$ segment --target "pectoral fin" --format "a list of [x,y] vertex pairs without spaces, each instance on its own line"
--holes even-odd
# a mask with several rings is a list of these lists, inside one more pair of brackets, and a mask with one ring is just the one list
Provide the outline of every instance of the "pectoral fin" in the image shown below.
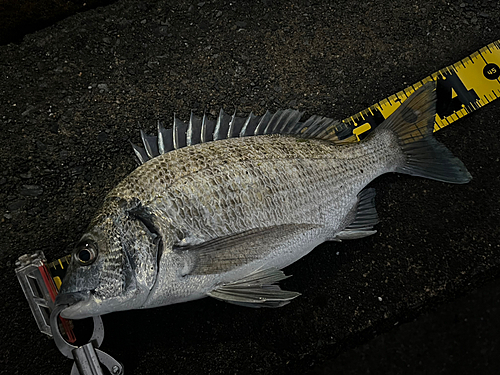
[[174,251],[184,252],[188,252],[193,260],[193,267],[188,274],[197,275],[214,274],[227,272],[238,267],[263,258],[279,247],[286,246],[309,231],[319,227],[318,225],[310,224],[284,224],[275,226],[260,228],[256,228],[225,237],[221,237],[195,245],[174,247]]
[[209,296],[227,302],[247,307],[259,308],[262,307],[269,307],[274,308],[283,306],[287,304],[293,299],[299,296],[300,293],[282,290],[275,283],[288,277],[281,271],[275,268],[258,270],[250,274],[242,279],[225,284],[208,293]]

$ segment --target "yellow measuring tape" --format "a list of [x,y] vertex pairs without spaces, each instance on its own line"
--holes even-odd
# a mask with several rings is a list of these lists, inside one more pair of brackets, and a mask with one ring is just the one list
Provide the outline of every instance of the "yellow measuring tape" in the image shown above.
[[62,279],[61,281],[62,276],[66,273],[65,267],[68,267],[71,259],[71,255],[67,255],[59,259],[48,264],[47,265],[48,268],[53,278],[55,284],[57,288],[57,290],[59,290],[62,284]]
[[358,141],[363,138],[372,130],[387,118],[416,90],[424,84],[430,81],[437,81],[436,91],[437,95],[437,113],[434,128],[434,132],[439,130],[471,112],[500,97],[500,39],[475,52],[457,63],[440,70],[399,92],[342,121],[333,131],[340,141],[355,136]]

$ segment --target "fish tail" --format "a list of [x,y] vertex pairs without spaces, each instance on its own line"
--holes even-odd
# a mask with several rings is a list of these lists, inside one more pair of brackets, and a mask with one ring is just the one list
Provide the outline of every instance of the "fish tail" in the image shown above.
[[413,94],[386,120],[378,127],[378,131],[385,129],[391,131],[396,134],[402,151],[404,155],[404,162],[396,168],[396,172],[427,178],[449,183],[461,184],[469,182],[472,177],[463,163],[457,158],[442,144],[433,137],[433,133],[436,110],[436,100],[435,83],[431,82],[423,86]]

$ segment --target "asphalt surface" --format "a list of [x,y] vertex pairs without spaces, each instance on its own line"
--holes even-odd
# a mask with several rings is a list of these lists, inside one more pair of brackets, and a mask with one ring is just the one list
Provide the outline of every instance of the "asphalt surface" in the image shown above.
[[[124,1],[78,13],[0,48],[0,232],[1,318],[0,372],[8,374],[69,374],[72,363],[58,352],[52,341],[39,333],[14,274],[14,264],[18,256],[41,248],[50,260],[69,254],[108,191],[136,167],[129,141],[138,143],[140,127],[152,133],[158,119],[169,121],[174,113],[186,121],[190,112],[216,114],[220,108],[242,114],[291,107],[315,114],[341,119],[355,113],[500,38],[500,5],[497,0],[476,2],[396,1],[315,3],[292,1],[242,2]],[[497,374],[499,370],[498,304],[500,293],[500,195],[499,191],[500,153],[498,149],[500,101],[494,102],[435,134],[467,166],[474,179],[468,185],[453,185],[400,175],[384,175],[370,185],[377,189],[377,208],[381,221],[376,235],[357,241],[325,244],[285,270],[294,276],[281,284],[287,289],[302,292],[302,296],[282,309],[249,310],[209,299],[155,309],[115,313],[103,317],[106,335],[102,349],[124,363],[128,374],[181,373],[185,374],[406,373],[466,373]]]

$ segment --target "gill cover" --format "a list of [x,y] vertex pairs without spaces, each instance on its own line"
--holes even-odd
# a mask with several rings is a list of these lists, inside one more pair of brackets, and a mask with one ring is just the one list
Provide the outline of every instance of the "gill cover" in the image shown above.
[[107,199],[78,244],[74,250],[68,271],[65,277],[56,303],[61,304],[68,300],[76,301],[73,305],[64,310],[61,315],[73,319],[102,314],[113,311],[138,308],[142,306],[155,282],[157,271],[157,258],[159,249],[161,245],[161,238],[155,229],[152,217],[148,217],[145,209],[137,202],[128,203],[121,200]]

